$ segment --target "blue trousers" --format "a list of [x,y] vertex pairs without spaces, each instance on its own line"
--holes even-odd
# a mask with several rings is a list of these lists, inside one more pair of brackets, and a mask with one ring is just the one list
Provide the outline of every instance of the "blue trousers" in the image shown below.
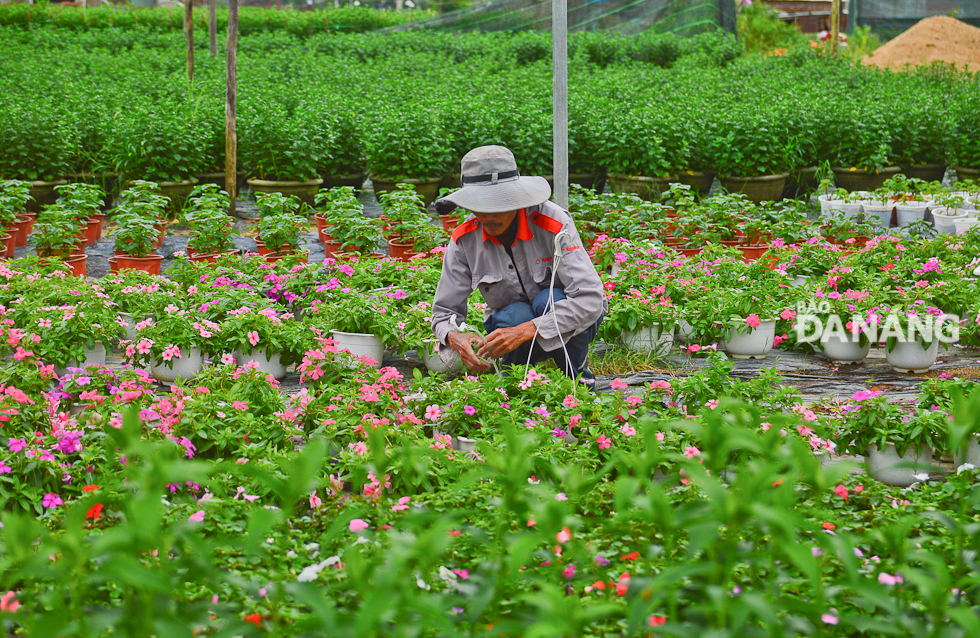
[[[565,353],[560,346],[553,351],[545,351],[537,340],[534,340],[533,350],[530,351],[530,363],[534,364],[550,358],[568,376],[574,378],[581,372],[585,376],[592,377],[586,366],[589,345],[595,337],[602,320],[601,316],[592,326],[568,340],[565,345],[570,361],[566,360]],[[549,289],[541,291],[530,304],[523,302],[512,303],[492,313],[485,323],[485,329],[487,334],[499,328],[514,327],[543,315],[549,307]],[[501,358],[501,363],[505,365],[523,365],[527,363],[531,340]],[[564,289],[554,288],[554,302],[566,299]]]

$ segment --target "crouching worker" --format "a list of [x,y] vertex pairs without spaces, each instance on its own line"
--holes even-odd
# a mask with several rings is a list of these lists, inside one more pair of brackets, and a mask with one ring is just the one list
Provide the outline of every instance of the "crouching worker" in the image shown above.
[[[601,281],[568,212],[549,200],[551,189],[545,178],[520,176],[512,151],[500,146],[482,146],[464,155],[461,165],[462,188],[435,204],[441,213],[460,206],[474,215],[456,228],[449,243],[433,305],[432,329],[439,342],[455,351],[470,370],[486,370],[495,358],[507,365],[534,363],[550,358],[567,374],[594,389],[595,379],[587,364],[588,349],[608,308]],[[453,330],[452,317],[461,325],[466,318],[468,297],[479,288],[487,305],[484,325],[487,336]]]

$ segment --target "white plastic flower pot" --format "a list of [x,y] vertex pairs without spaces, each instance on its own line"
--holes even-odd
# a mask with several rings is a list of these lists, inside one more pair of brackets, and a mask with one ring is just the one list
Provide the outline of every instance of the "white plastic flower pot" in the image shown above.
[[832,196],[825,194],[817,197],[820,207],[821,215],[827,216],[833,210],[833,203],[836,201],[829,198]]
[[796,275],[790,284],[790,285],[794,287],[801,287],[807,285],[809,281],[809,276],[805,275]]
[[676,327],[675,339],[679,342],[686,343],[690,340],[694,329],[692,324],[685,320],[680,319]]
[[938,357],[940,341],[934,340],[927,349],[918,338],[915,342],[898,342],[891,351],[886,351],[886,361],[897,371],[903,373],[907,372],[922,373],[927,372],[936,361]]
[[961,209],[933,208],[932,211],[934,227],[938,233],[951,235],[957,233],[955,222],[958,219],[965,219],[968,211]]
[[726,334],[726,347],[730,356],[737,359],[764,359],[772,348],[775,336],[775,321],[762,321],[759,326],[752,328],[746,333],[740,334],[732,328]]
[[258,364],[258,369],[265,374],[272,376],[279,381],[287,375],[287,366],[281,364],[281,354],[274,354],[271,358],[266,356],[265,352],[253,348],[248,355],[244,354],[242,350],[236,350],[234,353],[237,365],[241,366],[252,361]]
[[830,203],[830,208],[833,210],[839,211],[845,219],[853,219],[858,215],[861,209],[861,203],[849,203],[839,200],[837,200]]
[[831,360],[846,363],[857,363],[862,361],[869,355],[871,344],[869,341],[863,348],[860,344],[860,335],[855,336],[848,333],[844,337],[834,334],[828,335],[820,340],[820,346],[826,356]]
[[180,359],[175,358],[168,362],[156,359],[151,365],[151,374],[157,379],[164,382],[173,382],[179,378],[183,380],[192,379],[203,370],[204,365],[203,354],[200,348],[194,347],[187,350],[182,350]]
[[97,342],[93,348],[85,348],[85,361],[70,361],[63,367],[56,366],[55,371],[58,376],[63,376],[68,373],[68,368],[80,368],[92,365],[106,365],[106,349],[102,343]]
[[475,450],[476,443],[476,439],[459,436],[452,437],[452,448],[463,453],[467,453]]
[[332,330],[331,334],[335,342],[335,346],[340,350],[346,350],[356,356],[365,356],[370,357],[376,362],[375,367],[380,367],[384,356],[385,348],[383,341],[374,334],[364,333],[354,333]]
[[635,352],[655,352],[659,354],[664,354],[669,351],[673,343],[673,332],[661,332],[659,323],[648,326],[640,327],[635,330],[623,331],[620,339],[626,349]]
[[980,437],[974,435],[969,440],[967,446],[966,455],[963,462],[971,464],[976,467],[980,467]]
[[883,205],[879,202],[866,202],[861,203],[865,219],[869,221],[876,220],[884,228],[890,227],[892,212],[894,209],[894,205]]
[[119,318],[127,323],[125,329],[126,333],[125,340],[130,341],[136,340],[138,334],[135,326],[137,322],[130,313],[119,313]]
[[968,215],[964,217],[955,219],[953,222],[956,234],[965,234],[971,229],[980,226],[980,217]]
[[462,368],[462,360],[457,356],[451,366],[446,365],[437,351],[438,342],[434,339],[426,339],[418,348],[418,353],[427,369],[431,372],[459,372]]
[[873,445],[869,447],[867,460],[871,476],[882,483],[898,487],[908,487],[917,481],[915,474],[927,474],[932,470],[933,452],[929,447],[923,447],[919,453],[914,447],[910,447],[902,457],[898,455],[893,444],[888,443],[883,451],[879,451],[877,447]]
[[929,205],[925,202],[908,202],[908,203],[896,206],[897,218],[898,227],[903,227],[915,222],[922,221],[924,218],[926,210]]

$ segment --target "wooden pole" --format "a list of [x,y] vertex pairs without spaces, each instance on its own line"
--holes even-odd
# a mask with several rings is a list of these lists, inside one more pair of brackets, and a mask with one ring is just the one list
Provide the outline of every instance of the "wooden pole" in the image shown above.
[[552,26],[553,48],[553,143],[554,163],[553,170],[554,188],[553,199],[560,207],[568,208],[569,179],[568,174],[568,107],[567,62],[567,0],[553,0],[552,5],[553,15]]
[[208,0],[209,14],[209,37],[210,55],[215,58],[217,54],[217,42],[216,33],[217,29],[216,10],[216,0]]
[[185,4],[184,17],[184,26],[186,34],[187,46],[187,74],[189,83],[193,81],[194,65],[194,59],[193,36],[194,29],[193,20],[193,0],[184,0]]
[[231,207],[230,214],[235,215],[235,205],[237,194],[237,142],[236,117],[237,69],[237,47],[239,12],[238,0],[228,0],[229,8],[229,15],[226,51],[226,152],[225,173],[227,190],[231,198]]
[[840,0],[832,0],[831,5],[831,45],[830,52],[832,57],[836,57],[838,48],[840,25]]

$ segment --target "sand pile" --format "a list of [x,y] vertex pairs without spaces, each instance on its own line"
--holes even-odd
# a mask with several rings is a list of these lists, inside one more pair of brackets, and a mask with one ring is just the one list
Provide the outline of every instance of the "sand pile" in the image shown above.
[[912,66],[927,65],[936,61],[951,63],[963,70],[980,71],[980,29],[969,25],[948,16],[935,16],[920,21],[914,26],[879,48],[872,54],[863,60],[864,64],[897,70],[903,69],[907,64]]

